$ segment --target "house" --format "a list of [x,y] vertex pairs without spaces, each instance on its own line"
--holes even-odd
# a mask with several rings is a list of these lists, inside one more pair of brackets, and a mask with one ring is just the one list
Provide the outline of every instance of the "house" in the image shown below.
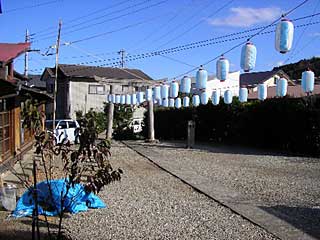
[[281,70],[270,70],[272,71],[256,72],[244,73],[240,75],[240,86],[242,87],[246,87],[249,91],[250,92],[255,92],[257,91],[257,87],[258,85],[263,83],[267,85],[268,87],[272,87],[276,86],[276,80],[282,77],[288,80],[288,85],[290,86],[294,86],[295,84],[285,72]]
[[[233,94],[233,96],[238,96],[239,94],[239,81],[240,73],[241,72],[238,71],[234,72],[230,72],[227,80],[223,81],[218,80],[215,75],[209,75],[208,78],[206,91],[210,97],[212,93],[214,91],[219,91],[221,96],[223,97],[226,90],[231,90]],[[191,78],[192,88],[192,93],[195,94],[200,94],[199,90],[197,90],[195,86],[196,80],[195,76]],[[179,83],[180,85],[180,80]]]
[[[0,43],[0,123],[0,173],[6,170],[6,166],[14,163],[17,158],[21,157],[24,152],[25,151],[32,146],[33,137],[31,131],[22,127],[21,109],[24,105],[24,101],[31,96],[42,103],[51,99],[50,97],[42,93],[36,89],[32,89],[23,84],[24,79],[20,79],[18,74],[14,71],[13,63],[15,58],[22,54],[29,49],[30,45],[29,43],[19,43],[15,44],[11,43]],[[40,104],[39,107],[39,111],[44,110],[44,104]]]
[[[107,96],[110,92],[110,86],[113,85],[113,94],[128,94],[146,90],[148,87],[157,84],[149,76],[140,70],[136,69],[123,69],[107,67],[101,67],[77,65],[60,64],[58,68],[57,93],[57,107],[56,118],[75,118],[76,111],[86,112],[90,109],[99,110],[103,110],[103,103],[106,102]],[[54,90],[55,68],[46,68],[41,77],[41,81],[46,82],[47,92],[52,94]],[[47,118],[52,118],[53,109],[52,104],[46,106]]]

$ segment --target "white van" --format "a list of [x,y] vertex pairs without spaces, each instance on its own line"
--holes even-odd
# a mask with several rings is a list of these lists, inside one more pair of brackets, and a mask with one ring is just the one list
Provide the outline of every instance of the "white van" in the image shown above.
[[[54,134],[56,139],[56,143],[62,143],[63,139],[67,139],[72,143],[79,143],[79,130],[80,126],[76,120],[67,119],[64,119],[60,120],[56,120],[55,123],[55,129]],[[53,125],[53,120],[46,120],[45,123],[46,128],[48,131],[52,131]]]

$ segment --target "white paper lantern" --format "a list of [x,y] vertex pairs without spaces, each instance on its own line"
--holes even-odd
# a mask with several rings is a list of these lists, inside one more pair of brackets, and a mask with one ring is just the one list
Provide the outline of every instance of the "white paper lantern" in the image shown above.
[[189,107],[190,103],[190,98],[186,96],[183,98],[183,107]]
[[153,90],[153,93],[154,99],[159,100],[161,99],[161,87],[159,86],[155,86]]
[[208,77],[208,74],[206,70],[201,66],[197,72],[196,75],[196,88],[201,89],[206,89]]
[[125,104],[130,105],[131,103],[131,95],[127,94],[126,95]]
[[200,96],[201,104],[206,105],[207,104],[209,99],[208,96],[207,92],[205,91],[203,91]]
[[152,93],[153,95],[152,89],[148,88],[149,89],[146,89],[145,97],[146,95],[145,99],[146,97],[146,101],[151,101],[152,99]]
[[164,99],[162,99],[162,106],[164,107],[168,107],[169,105],[168,99],[166,98]]
[[276,87],[278,91],[278,96],[283,97],[287,95],[287,93],[288,81],[284,78],[280,78],[277,83],[277,87]]
[[126,105],[126,95],[121,95],[120,102],[120,104],[124,105],[125,103]]
[[169,100],[169,107],[174,107],[175,103],[175,99],[171,98]]
[[181,81],[180,90],[180,92],[184,93],[189,94],[191,90],[191,78],[186,76],[184,76]]
[[174,98],[178,97],[179,87],[179,86],[178,82],[174,81],[173,80],[170,84],[170,91],[169,89],[170,95],[169,93],[170,97],[170,98]]
[[224,103],[227,104],[231,104],[233,99],[233,95],[231,90],[226,90],[224,93]]
[[239,101],[242,103],[247,102],[248,94],[248,89],[243,87],[239,89]]
[[220,81],[224,81],[227,80],[229,72],[229,61],[225,58],[223,56],[217,61],[216,66],[216,73],[217,77]]
[[199,95],[193,95],[192,100],[193,107],[194,106],[196,107],[199,106],[200,102],[200,98]]
[[137,102],[138,104],[142,104],[143,103],[145,99],[144,98],[144,92],[138,92],[137,95]]
[[116,95],[115,98],[115,102],[116,104],[120,104],[121,98],[121,96],[120,95]]
[[161,85],[161,98],[164,99],[169,97],[169,86],[165,84],[163,85]]
[[175,108],[179,108],[177,109],[181,108],[181,99],[180,98],[176,98],[175,101]]
[[259,84],[258,87],[258,99],[263,101],[264,100],[267,98],[267,86],[264,84]]
[[212,92],[212,104],[214,105],[218,105],[220,100],[220,92],[217,90],[216,90]]
[[314,72],[310,70],[309,70],[302,72],[302,81],[301,85],[303,90],[305,93],[309,93],[313,91],[314,89]]
[[292,47],[293,38],[294,32],[294,28],[293,24],[290,20],[286,19],[282,19],[278,24],[276,28],[275,41],[275,46],[276,50],[283,54],[289,52]]
[[251,42],[247,42],[242,48],[241,55],[241,68],[245,71],[243,72],[248,72],[253,69],[254,69],[256,61],[256,57],[257,51],[255,46]]
[[137,96],[134,92],[131,96],[131,103],[132,105],[136,105],[137,103]]

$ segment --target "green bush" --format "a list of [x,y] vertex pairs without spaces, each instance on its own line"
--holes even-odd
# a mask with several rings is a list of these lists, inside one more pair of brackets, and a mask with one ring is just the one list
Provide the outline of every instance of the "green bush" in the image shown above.
[[160,108],[155,111],[155,133],[157,139],[186,139],[187,135],[187,121],[193,119],[196,121],[196,140],[233,144],[240,144],[249,146],[282,150],[316,156],[320,156],[320,96],[311,96],[303,98],[278,98],[268,99],[262,102],[258,101],[254,101],[242,104],[235,99],[231,105],[225,105],[222,100],[218,106],[214,106],[210,103],[194,108],[184,108],[178,109],[164,108]]

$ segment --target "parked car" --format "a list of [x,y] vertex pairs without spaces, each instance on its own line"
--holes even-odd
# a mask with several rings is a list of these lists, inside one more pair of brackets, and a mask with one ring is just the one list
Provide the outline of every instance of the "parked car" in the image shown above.
[[56,141],[56,143],[62,143],[64,139],[68,139],[70,142],[75,143],[79,143],[79,130],[80,126],[78,122],[76,120],[66,119],[62,119],[60,120],[56,120],[55,123],[55,129],[53,132],[53,120],[47,120],[46,119],[45,124],[47,131],[50,131],[54,133]]

